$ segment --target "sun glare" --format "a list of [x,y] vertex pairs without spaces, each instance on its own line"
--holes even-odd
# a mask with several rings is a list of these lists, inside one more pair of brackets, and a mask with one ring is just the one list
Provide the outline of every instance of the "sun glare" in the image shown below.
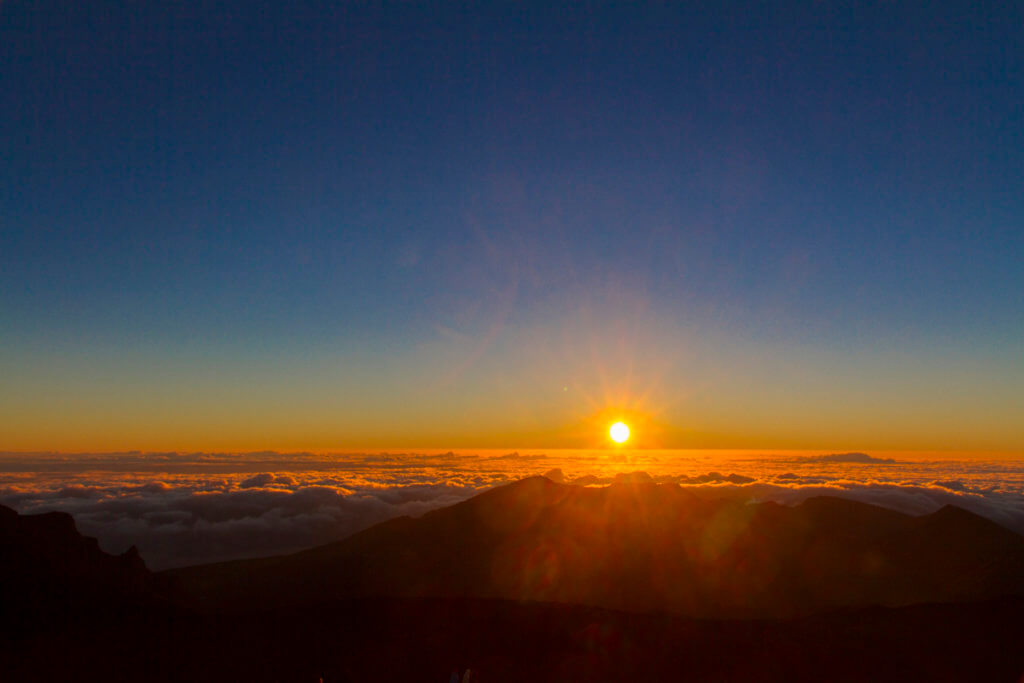
[[609,434],[611,439],[617,443],[624,443],[630,437],[630,431],[628,426],[622,422],[617,422],[610,426]]

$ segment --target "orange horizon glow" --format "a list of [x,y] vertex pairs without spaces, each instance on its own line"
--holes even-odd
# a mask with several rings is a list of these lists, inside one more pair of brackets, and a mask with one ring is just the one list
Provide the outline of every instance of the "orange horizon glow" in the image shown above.
[[[1021,453],[1024,449],[1024,424],[1017,420],[1023,400],[1012,372],[990,386],[997,366],[961,366],[924,353],[914,357],[832,355],[811,349],[755,345],[667,326],[658,316],[644,314],[643,302],[626,301],[618,309],[638,312],[633,320],[591,322],[590,307],[495,337],[484,355],[473,356],[474,340],[460,338],[424,344],[398,354],[309,350],[306,355],[254,356],[216,351],[197,356],[129,351],[112,357],[87,350],[55,357],[43,352],[1,362],[6,390],[0,393],[0,451],[110,452],[115,451],[186,452],[325,451],[399,449],[578,449],[623,448],[608,439],[609,424],[620,421],[630,426],[629,449],[701,449]],[[943,383],[955,380],[962,391],[941,391]]]

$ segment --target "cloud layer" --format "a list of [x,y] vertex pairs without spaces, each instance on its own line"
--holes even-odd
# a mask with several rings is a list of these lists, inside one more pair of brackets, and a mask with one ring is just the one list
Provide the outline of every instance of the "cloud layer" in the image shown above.
[[667,458],[658,454],[608,458],[607,454],[421,454],[399,453],[331,455],[262,453],[239,455],[207,454],[98,454],[71,458],[55,455],[0,455],[0,502],[26,513],[62,510],[72,514],[83,533],[97,537],[106,551],[119,552],[135,544],[151,569],[162,569],[208,562],[285,553],[335,541],[384,520],[403,515],[416,515],[461,501],[489,488],[529,475],[543,474],[554,480],[579,485],[606,485],[624,477],[679,484],[705,496],[734,496],[749,500],[796,504],[812,496],[835,495],[914,514],[927,514],[947,504],[962,506],[1024,535],[1024,467],[1018,462],[904,462],[858,454],[854,458],[833,456],[769,457],[716,462],[729,468],[711,469],[706,458]]

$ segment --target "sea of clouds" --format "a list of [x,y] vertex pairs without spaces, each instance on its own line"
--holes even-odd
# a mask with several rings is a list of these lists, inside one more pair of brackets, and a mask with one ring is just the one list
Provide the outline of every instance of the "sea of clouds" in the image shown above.
[[150,568],[157,570],[203,563],[286,553],[336,541],[382,521],[401,515],[416,516],[466,499],[486,489],[532,475],[543,475],[560,482],[593,486],[607,485],[625,474],[693,488],[705,495],[739,496],[749,500],[796,504],[812,496],[835,495],[918,515],[930,513],[947,504],[959,505],[1024,535],[1024,460],[901,460],[856,453],[787,456],[749,454],[743,457],[673,452],[618,454],[573,451],[529,454],[510,453],[242,454],[175,453],[61,454],[0,454],[0,503],[27,514],[57,510],[72,513],[81,532],[98,538],[105,551],[118,553],[135,544]]

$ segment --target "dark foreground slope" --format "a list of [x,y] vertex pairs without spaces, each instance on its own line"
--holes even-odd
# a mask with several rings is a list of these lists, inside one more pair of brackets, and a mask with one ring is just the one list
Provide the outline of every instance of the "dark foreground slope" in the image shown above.
[[[585,587],[578,594],[636,609],[659,597],[693,594],[665,591],[675,577],[724,600],[724,611],[736,612],[741,599],[750,599],[758,611],[800,611],[885,594],[904,602],[933,594],[960,599],[1012,593],[1019,579],[1019,537],[953,507],[919,519],[837,500],[819,499],[794,508],[696,500],[679,489],[626,481],[606,490],[581,489],[528,479],[416,520],[395,520],[340,543],[292,556],[151,575],[133,553],[112,557],[78,534],[68,516],[24,517],[2,508],[0,681],[375,681],[445,681],[472,668],[474,683],[497,681],[984,681],[1019,683],[1024,673],[1024,599],[1007,596],[972,602],[828,609],[806,617],[761,619],[700,619],[656,611],[629,611],[534,600],[568,594],[572,580]],[[447,595],[499,589],[523,591],[515,600]],[[671,605],[709,606],[710,597]],[[797,609],[779,609],[785,599],[800,600]],[[335,597],[376,592],[376,597]],[[716,570],[719,579],[700,576]]]
[[979,600],[1024,593],[1024,538],[962,509],[949,506],[922,518],[837,498],[814,498],[794,507],[726,499],[702,500],[680,487],[627,478],[604,489],[562,485],[537,477],[488,491],[460,504],[413,518],[394,519],[334,544],[289,556],[191,568],[167,573],[194,604],[298,606],[335,598],[406,597],[492,598],[567,603],[640,611],[663,610],[687,616],[710,618],[789,617],[846,607]]
[[0,642],[0,670],[3,681],[218,681],[335,683],[448,682],[453,670],[473,669],[473,683],[620,681],[678,681],[703,682],[898,681],[1018,683],[1024,671],[1024,600],[848,611],[795,620],[702,621],[661,615],[616,612],[592,608],[506,601],[377,599],[334,603],[298,609],[235,611],[215,615],[160,609],[112,618],[101,614],[92,625],[40,637]]

